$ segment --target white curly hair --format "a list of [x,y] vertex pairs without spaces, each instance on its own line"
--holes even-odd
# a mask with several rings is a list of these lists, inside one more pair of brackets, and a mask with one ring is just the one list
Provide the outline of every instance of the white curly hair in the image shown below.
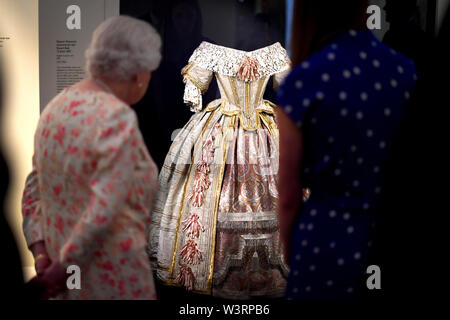
[[111,79],[128,80],[134,75],[144,70],[152,71],[158,68],[161,58],[161,39],[158,33],[151,25],[144,21],[127,16],[122,15],[112,17],[107,19],[96,28],[93,34],[91,42],[85,53],[86,63],[86,70],[91,77],[102,76]]

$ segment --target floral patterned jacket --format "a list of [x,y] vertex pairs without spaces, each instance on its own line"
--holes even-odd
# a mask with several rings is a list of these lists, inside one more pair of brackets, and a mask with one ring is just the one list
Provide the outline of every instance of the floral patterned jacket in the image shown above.
[[81,269],[81,290],[68,290],[57,298],[66,299],[156,299],[151,269],[145,250],[147,242],[146,237],[154,197],[157,191],[157,168],[146,148],[139,130],[136,115],[132,109],[113,95],[105,92],[93,91],[70,88],[63,91],[50,102],[41,115],[35,135],[35,152],[33,158],[33,169],[26,181],[22,204],[24,233],[29,246],[38,241],[44,240],[51,260],[60,260],[63,266],[78,265]]

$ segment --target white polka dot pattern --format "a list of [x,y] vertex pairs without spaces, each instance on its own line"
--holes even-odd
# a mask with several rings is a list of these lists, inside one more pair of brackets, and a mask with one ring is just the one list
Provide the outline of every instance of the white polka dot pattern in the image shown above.
[[[295,280],[288,290],[288,298],[314,297],[328,294],[341,297],[356,294],[357,283],[352,279],[341,276],[346,269],[363,268],[368,248],[374,244],[366,232],[371,224],[370,216],[375,207],[375,202],[382,194],[383,163],[392,145],[393,136],[407,102],[415,96],[413,90],[417,75],[411,64],[400,54],[381,43],[369,32],[351,30],[312,56],[292,73],[285,83],[281,104],[292,119],[303,122],[305,144],[303,169],[305,186],[312,185],[310,197],[306,203],[295,233],[292,257],[291,278]],[[289,90],[294,93],[288,100]]]

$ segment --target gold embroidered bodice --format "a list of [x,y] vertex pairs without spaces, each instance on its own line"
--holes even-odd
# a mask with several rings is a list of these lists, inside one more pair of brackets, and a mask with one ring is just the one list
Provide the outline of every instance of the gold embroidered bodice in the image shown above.
[[259,112],[273,113],[273,105],[269,102],[262,99],[270,77],[274,75],[274,85],[278,86],[290,70],[290,61],[285,49],[278,42],[269,46],[249,52],[238,50],[217,45],[206,42],[202,42],[192,55],[187,66],[183,68],[182,73],[185,84],[184,101],[191,106],[191,111],[198,112],[203,109],[201,95],[206,92],[214,74],[218,82],[221,98],[212,102],[207,106],[206,111],[211,111],[219,107],[222,113],[229,115],[237,115],[245,130],[258,130],[260,126]]

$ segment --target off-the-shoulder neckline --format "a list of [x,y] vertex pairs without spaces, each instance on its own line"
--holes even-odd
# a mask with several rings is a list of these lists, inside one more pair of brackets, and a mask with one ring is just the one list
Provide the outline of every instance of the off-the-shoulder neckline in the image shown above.
[[280,42],[276,42],[270,45],[263,47],[250,51],[241,50],[233,48],[220,45],[216,44],[206,41],[202,41],[201,45],[205,44],[217,47],[228,50],[242,53],[246,54],[253,53],[260,51],[261,51],[264,49],[276,46],[282,47]]

